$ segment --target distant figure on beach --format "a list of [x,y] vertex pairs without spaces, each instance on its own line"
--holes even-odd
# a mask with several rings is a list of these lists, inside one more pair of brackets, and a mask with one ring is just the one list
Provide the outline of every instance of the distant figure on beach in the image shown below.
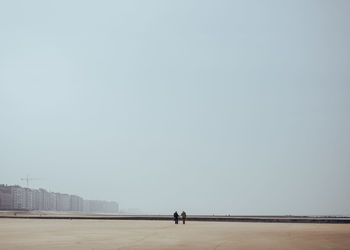
[[177,211],[175,211],[174,216],[175,225],[176,224],[178,224],[178,219],[179,215],[178,215]]
[[185,211],[182,211],[181,215],[183,223],[183,225],[184,223],[185,225],[186,215]]

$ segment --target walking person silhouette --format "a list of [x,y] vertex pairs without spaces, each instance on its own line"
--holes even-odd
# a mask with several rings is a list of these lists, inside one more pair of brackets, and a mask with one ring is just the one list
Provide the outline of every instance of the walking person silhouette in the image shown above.
[[182,211],[181,215],[183,223],[183,225],[184,223],[185,225],[186,215],[185,211]]
[[178,218],[179,216],[176,210],[173,216],[174,216],[175,225],[176,224],[178,224]]

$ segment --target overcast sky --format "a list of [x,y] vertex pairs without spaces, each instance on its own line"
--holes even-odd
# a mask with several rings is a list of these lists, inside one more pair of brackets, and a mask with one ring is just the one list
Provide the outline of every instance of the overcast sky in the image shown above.
[[311,1],[189,1],[0,1],[0,183],[26,185],[20,178],[27,176],[41,179],[30,183],[31,187],[79,195],[86,199],[115,200],[124,208],[138,208],[141,212],[166,214],[184,210],[189,214],[350,214],[350,1],[319,0]]

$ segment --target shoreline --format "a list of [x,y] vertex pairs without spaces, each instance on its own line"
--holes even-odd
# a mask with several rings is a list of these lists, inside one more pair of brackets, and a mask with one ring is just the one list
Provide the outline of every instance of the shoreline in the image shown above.
[[[186,219],[187,221],[212,222],[236,222],[271,223],[300,223],[333,224],[350,224],[350,217],[323,217],[301,216],[213,216],[193,215],[189,215]],[[27,213],[12,211],[7,211],[5,215],[0,213],[0,219],[48,219],[71,220],[131,220],[154,221],[172,221],[173,217],[169,215],[112,215],[100,214],[102,215],[94,214],[83,214],[75,213],[77,214],[57,213],[46,213],[40,214],[36,213]]]

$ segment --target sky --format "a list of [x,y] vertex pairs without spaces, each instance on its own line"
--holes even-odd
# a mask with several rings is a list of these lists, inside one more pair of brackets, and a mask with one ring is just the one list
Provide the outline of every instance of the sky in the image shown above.
[[171,214],[176,210],[194,214],[277,215],[350,215],[350,2],[337,0],[249,1],[160,0],[134,1],[0,1],[0,183],[26,186],[23,177],[40,178],[29,183],[32,188],[44,188],[50,191],[80,195],[84,198],[117,201],[122,209],[152,214]]

